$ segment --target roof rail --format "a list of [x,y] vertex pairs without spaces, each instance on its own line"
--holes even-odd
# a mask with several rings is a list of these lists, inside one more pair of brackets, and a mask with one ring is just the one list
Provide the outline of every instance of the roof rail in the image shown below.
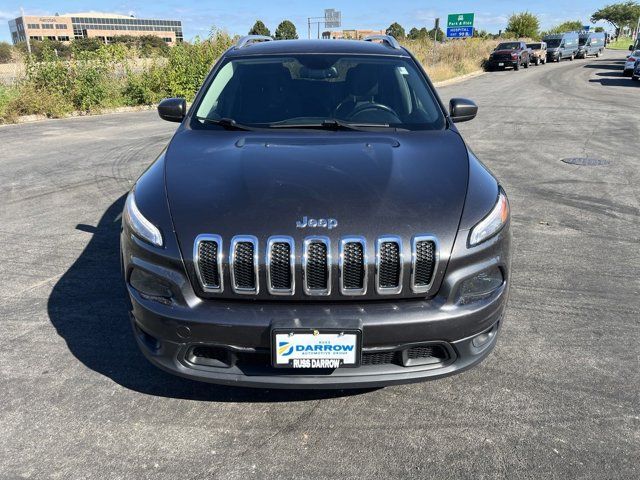
[[252,44],[262,42],[269,41],[273,41],[273,38],[269,36],[259,35],[249,35],[243,37],[239,39],[235,46],[236,50]]
[[393,36],[389,35],[379,34],[368,36],[362,40],[370,42],[378,40],[386,44],[390,47],[396,49],[403,49],[398,42]]

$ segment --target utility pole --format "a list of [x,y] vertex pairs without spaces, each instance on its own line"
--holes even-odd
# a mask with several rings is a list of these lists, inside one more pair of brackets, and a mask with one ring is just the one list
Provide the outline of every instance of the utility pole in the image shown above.
[[434,33],[434,48],[433,46],[434,58],[433,63],[435,64],[437,60],[436,52],[437,44],[438,31],[439,29],[440,18],[436,18],[435,20]]
[[32,52],[31,51],[30,39],[25,28],[26,23],[25,22],[24,14],[24,10],[22,7],[20,8],[23,26],[23,30],[25,34],[26,43],[29,56],[30,56]]

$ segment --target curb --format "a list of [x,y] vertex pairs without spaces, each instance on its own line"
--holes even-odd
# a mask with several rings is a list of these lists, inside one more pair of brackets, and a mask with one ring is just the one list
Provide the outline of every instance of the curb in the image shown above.
[[443,87],[463,82],[467,80],[481,76],[487,73],[485,70],[476,70],[476,71],[460,76],[438,82],[434,82],[434,86],[437,88]]

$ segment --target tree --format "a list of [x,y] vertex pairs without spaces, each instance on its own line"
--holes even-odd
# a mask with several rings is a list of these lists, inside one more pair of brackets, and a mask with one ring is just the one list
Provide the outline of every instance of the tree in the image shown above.
[[386,30],[386,34],[392,36],[397,39],[404,39],[406,35],[405,36],[405,31],[403,27],[399,24],[397,22],[393,22]]
[[444,34],[443,30],[438,27],[438,31],[436,33],[435,28],[434,28],[428,31],[427,34],[428,38],[433,39],[434,39],[434,35],[436,35],[436,41],[441,42],[443,41],[445,37],[445,32]]
[[251,35],[256,35],[271,36],[271,35],[270,31],[261,20],[256,20],[256,21],[253,26],[249,31],[248,34]]
[[575,31],[582,31],[584,23],[579,20],[575,21],[566,21],[548,30],[545,34],[550,34],[563,33]]
[[90,52],[94,52],[100,49],[104,43],[97,38],[93,37],[86,38],[77,38],[73,40],[71,44],[74,52],[86,51]]
[[280,23],[276,29],[275,34],[275,39],[277,40],[298,39],[298,37],[295,25],[289,20],[285,20]]
[[408,39],[416,40],[421,39],[429,38],[429,33],[430,33],[424,26],[420,29],[413,27],[409,32],[407,36]]
[[640,15],[640,4],[634,1],[628,1],[626,2],[608,5],[598,10],[592,15],[590,20],[594,23],[598,21],[605,21],[611,24],[616,29],[616,35],[618,35],[623,27],[634,27]]
[[594,32],[597,33],[601,33],[605,32],[605,31],[604,27],[595,27]]
[[506,36],[512,36],[516,38],[526,37],[527,38],[536,38],[538,35],[540,25],[538,17],[531,13],[526,11],[521,13],[512,14],[509,19],[506,31]]
[[0,63],[9,63],[12,59],[12,47],[9,43],[5,42],[0,42]]

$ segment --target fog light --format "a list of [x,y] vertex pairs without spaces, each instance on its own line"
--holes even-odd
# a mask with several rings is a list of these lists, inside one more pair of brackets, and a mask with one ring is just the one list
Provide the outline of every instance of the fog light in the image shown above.
[[472,345],[477,348],[481,348],[487,344],[492,340],[495,335],[496,330],[492,329],[491,331],[482,333],[473,338]]
[[460,288],[459,303],[466,304],[486,298],[490,296],[504,283],[504,278],[499,267],[493,267],[463,281]]
[[156,299],[170,299],[172,296],[172,292],[170,286],[157,277],[141,269],[135,268],[131,274],[129,281],[130,285],[142,295]]

